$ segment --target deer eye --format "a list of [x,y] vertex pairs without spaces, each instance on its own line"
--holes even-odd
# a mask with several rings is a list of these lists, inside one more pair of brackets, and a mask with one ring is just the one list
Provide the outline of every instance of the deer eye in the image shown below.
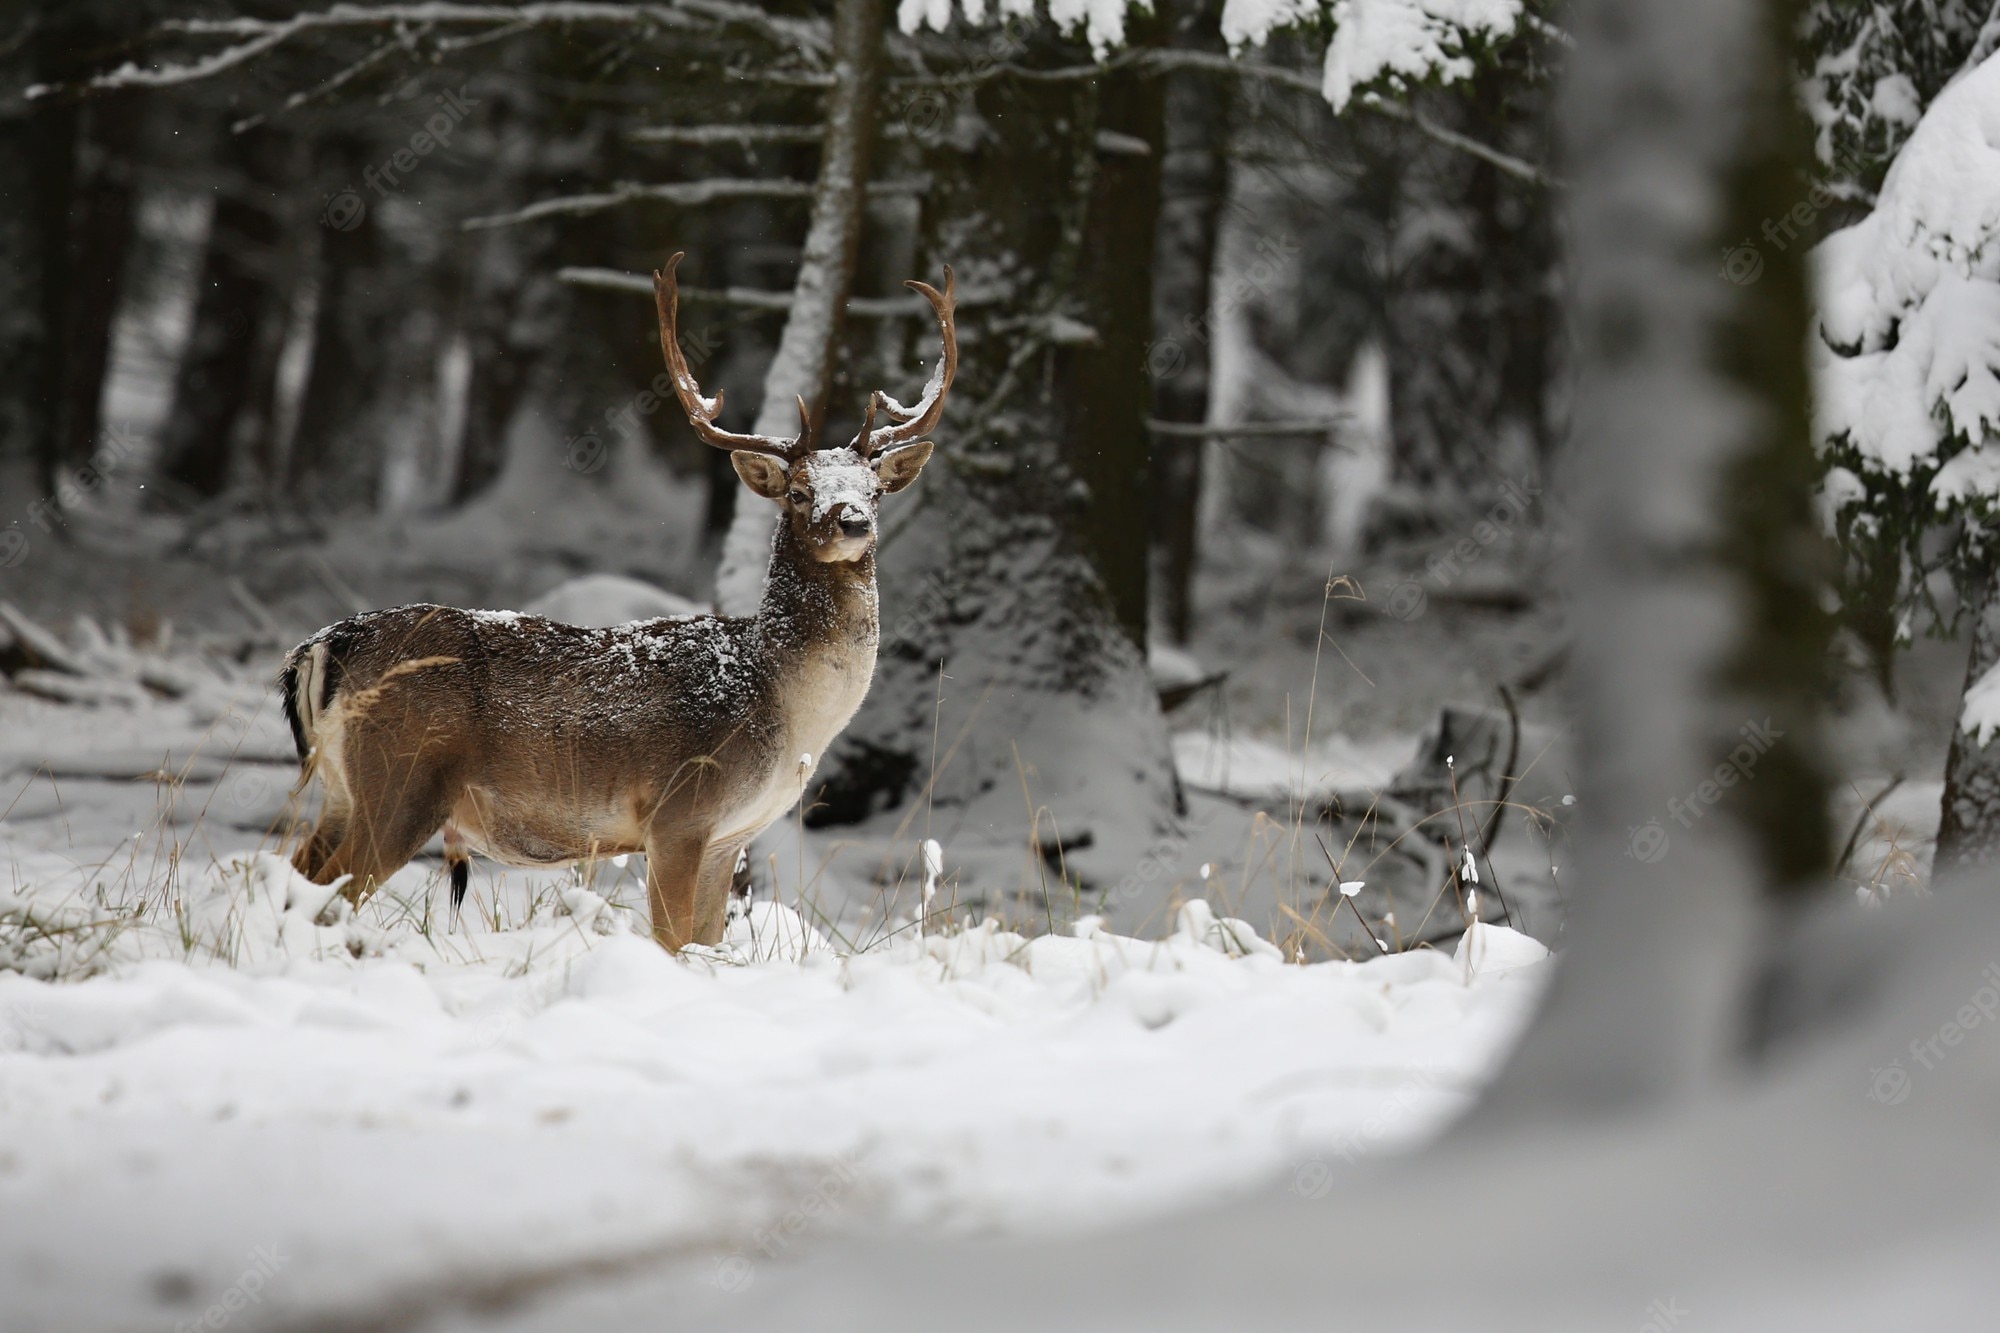
[[806,493],[798,489],[794,489],[789,492],[788,499],[793,506],[804,507],[808,500]]

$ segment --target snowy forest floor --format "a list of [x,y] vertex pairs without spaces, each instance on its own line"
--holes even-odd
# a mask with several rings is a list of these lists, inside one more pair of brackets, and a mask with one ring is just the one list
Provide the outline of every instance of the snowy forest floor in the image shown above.
[[[1192,810],[1139,890],[984,926],[976,883],[948,882],[955,924],[921,939],[894,900],[863,921],[833,899],[881,896],[867,877],[891,840],[885,831],[772,832],[769,889],[714,956],[676,964],[645,939],[641,864],[599,867],[591,879],[479,869],[464,922],[446,921],[435,862],[417,861],[358,914],[335,913],[276,856],[296,763],[268,684],[279,650],[353,607],[424,599],[515,606],[580,570],[609,568],[675,587],[692,552],[619,560],[662,530],[692,531],[685,490],[624,488],[576,543],[524,548],[506,498],[442,522],[373,520],[312,546],[258,549],[248,533],[209,531],[191,552],[134,528],[114,542],[39,543],[0,591],[46,625],[86,614],[123,639],[161,645],[170,671],[199,640],[246,645],[235,668],[184,674],[178,699],[132,690],[88,704],[0,694],[0,1276],[21,1329],[154,1328],[223,1308],[236,1326],[416,1327],[585,1278],[671,1261],[719,1306],[827,1237],[887,1226],[975,1234],[1082,1229],[1232,1195],[1325,1189],[1329,1162],[1420,1144],[1468,1102],[1527,1018],[1547,967],[1536,940],[1493,927],[1472,961],[1447,927],[1435,947],[1345,963],[1287,919],[1283,861],[1305,843],[1292,813],[1302,790],[1375,792],[1418,763],[1422,732],[1447,702],[1493,708],[1496,683],[1510,683],[1546,767],[1521,798],[1555,810],[1569,792],[1549,660],[1561,638],[1560,609],[1526,561],[1501,561],[1429,594],[1414,616],[1390,609],[1425,553],[1391,553],[1349,573],[1371,600],[1327,594],[1328,562],[1246,537],[1199,590],[1206,615],[1192,653],[1224,679],[1171,717]],[[1960,660],[1957,647],[1924,644],[1904,659],[1895,709],[1853,679],[1843,685],[1841,756],[1853,779],[1843,820],[1894,773],[1908,775],[1863,837],[1856,878],[1922,868]],[[1561,915],[1546,892],[1561,838],[1536,843],[1524,829],[1505,832],[1493,856],[1532,936],[1557,943]],[[1319,716],[1308,755],[1301,723],[1309,700]]]

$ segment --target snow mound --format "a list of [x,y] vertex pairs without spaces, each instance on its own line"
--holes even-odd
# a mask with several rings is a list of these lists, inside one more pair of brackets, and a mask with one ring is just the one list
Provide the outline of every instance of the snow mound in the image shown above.
[[843,952],[783,903],[755,902],[719,947],[673,958],[647,937],[645,916],[580,883],[543,884],[511,908],[476,892],[461,923],[432,916],[439,878],[413,866],[357,912],[268,853],[242,853],[178,883],[112,879],[50,859],[17,861],[0,913],[0,1285],[21,1327],[167,1327],[226,1297],[259,1245],[285,1261],[264,1289],[257,1327],[374,1320],[410,1292],[474,1290],[536,1272],[672,1250],[713,1253],[744,1274],[839,1232],[888,1224],[954,1231],[1075,1230],[1226,1196],[1340,1155],[1389,1151],[1427,1136],[1468,1102],[1527,1019],[1547,969],[1512,931],[1482,927],[1480,966],[1428,949],[1355,963],[1290,964],[1246,923],[1200,901],[1185,904],[1165,939],[1122,937],[1087,917],[1068,934],[1028,937],[991,921],[924,936],[906,928],[867,950]]

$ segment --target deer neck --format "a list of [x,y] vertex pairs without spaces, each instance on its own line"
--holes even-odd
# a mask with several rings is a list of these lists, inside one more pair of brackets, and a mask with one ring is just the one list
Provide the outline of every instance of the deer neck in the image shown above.
[[872,552],[852,562],[818,562],[787,522],[780,522],[773,541],[773,555],[757,619],[760,636],[772,660],[787,712],[800,714],[792,720],[802,739],[823,746],[833,735],[816,736],[828,724],[835,733],[851,717],[872,678],[879,632],[875,562]]

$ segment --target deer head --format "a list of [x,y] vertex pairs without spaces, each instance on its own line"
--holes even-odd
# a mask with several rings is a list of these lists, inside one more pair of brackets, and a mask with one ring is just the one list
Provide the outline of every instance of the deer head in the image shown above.
[[780,505],[786,522],[814,558],[822,562],[851,562],[872,551],[876,538],[876,514],[881,496],[903,490],[916,479],[934,449],[927,437],[936,427],[956,372],[955,281],[948,265],[943,292],[915,279],[905,284],[924,296],[937,314],[943,349],[921,398],[909,408],[882,392],[871,394],[858,435],[845,446],[823,447],[815,437],[810,408],[800,399],[801,432],[790,439],[730,432],[714,425],[723,405],[722,392],[705,398],[688,366],[677,337],[677,268],[684,254],[676,252],[654,279],[662,349],[679,399],[698,437],[706,444],[730,451],[735,470],[749,490]]

